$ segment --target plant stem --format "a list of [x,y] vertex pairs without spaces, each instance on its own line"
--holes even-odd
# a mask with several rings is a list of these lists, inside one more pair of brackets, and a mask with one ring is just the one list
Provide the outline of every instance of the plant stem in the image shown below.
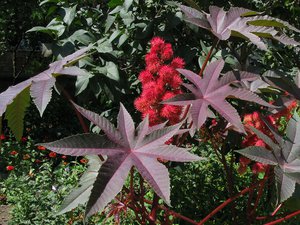
[[244,189],[236,195],[228,199],[216,208],[203,219],[198,223],[198,225],[202,225],[206,222],[213,216],[218,212],[221,210],[230,203],[239,197],[245,194],[253,189],[260,184],[260,182],[255,184],[254,184],[251,186]]
[[158,205],[159,198],[157,194],[155,193],[154,193],[152,205],[151,210],[149,217],[151,222],[150,221],[149,225],[155,225],[156,218],[157,214],[156,216],[158,206],[159,204]]
[[264,220],[269,218],[275,216],[282,206],[283,204],[282,202],[281,205],[280,203],[272,213],[271,215],[264,216],[256,217],[256,220]]
[[[168,211],[169,215],[173,215],[175,217],[186,221],[192,224],[196,225],[199,224],[195,221],[189,218],[178,213],[174,211],[169,209],[166,207],[162,205],[158,205],[158,209],[159,208],[165,211]],[[145,202],[149,204],[152,204],[152,201],[145,199],[144,200]]]
[[250,214],[251,220],[255,217],[255,213],[257,209],[259,202],[262,196],[266,181],[268,180],[269,172],[270,170],[269,165],[266,169],[265,175],[262,182],[261,183],[259,187],[258,193],[257,196],[253,209],[252,209]]
[[211,47],[209,52],[208,53],[204,62],[199,73],[199,76],[202,76],[205,68],[206,68],[206,66],[214,50],[218,44],[219,43],[219,39],[215,39],[215,41],[213,43],[212,47]]
[[296,211],[288,215],[284,216],[284,217],[268,223],[264,224],[265,225],[272,225],[280,223],[289,219],[295,216],[300,214],[300,210]]
[[[3,134],[2,127],[2,116],[0,116],[0,136]],[[2,139],[0,138],[0,148],[2,145]]]
[[130,196],[133,201],[135,200],[134,197],[135,197],[134,192],[134,187],[133,183],[134,175],[134,167],[131,167],[130,174]]

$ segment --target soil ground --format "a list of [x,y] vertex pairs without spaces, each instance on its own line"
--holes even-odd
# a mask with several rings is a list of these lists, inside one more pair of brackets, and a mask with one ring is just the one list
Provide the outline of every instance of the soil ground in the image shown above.
[[4,205],[0,205],[0,225],[8,225],[9,217],[10,215],[9,214],[11,207],[12,206]]

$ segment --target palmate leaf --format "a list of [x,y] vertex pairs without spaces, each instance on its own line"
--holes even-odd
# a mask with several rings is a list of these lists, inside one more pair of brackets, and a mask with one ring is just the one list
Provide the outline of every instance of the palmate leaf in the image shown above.
[[97,134],[82,134],[69,137],[50,143],[38,144],[59,153],[69,155],[83,155],[98,154],[107,155],[108,159],[101,167],[92,189],[90,197],[87,204],[86,213],[86,218],[98,211],[102,211],[107,204],[113,199],[122,188],[128,173],[133,165],[135,166],[144,178],[153,188],[156,193],[168,204],[170,204],[170,180],[168,171],[166,167],[157,161],[158,158],[168,160],[183,162],[201,160],[201,158],[188,152],[188,150],[171,145],[165,145],[166,141],[179,132],[181,124],[165,127],[166,123],[150,128],[148,117],[143,120],[135,130],[135,127],[132,118],[122,104],[118,115],[118,128],[116,129],[108,120],[103,117],[74,104],[81,114],[98,126],[105,132],[106,136],[102,136]]
[[220,73],[224,65],[224,61],[221,59],[208,64],[205,69],[203,78],[189,70],[179,69],[177,70],[194,84],[182,84],[193,93],[190,93],[178,95],[162,102],[165,104],[178,105],[182,105],[182,106],[191,104],[191,108],[190,111],[194,125],[198,129],[202,126],[209,115],[209,105],[213,108],[229,122],[233,125],[241,132],[245,132],[244,127],[238,113],[235,108],[230,105],[226,100],[226,98],[235,97],[244,100],[250,101],[269,107],[274,107],[260,98],[254,93],[246,89],[233,87],[232,84],[242,81],[249,81],[257,79],[258,75],[246,72],[228,72],[219,79]]
[[86,203],[91,193],[91,190],[98,174],[98,172],[101,166],[104,162],[101,161],[98,156],[92,155],[88,156],[85,157],[88,159],[88,167],[87,169],[81,177],[77,188],[71,191],[71,192],[64,200],[60,208],[57,213],[57,215],[60,215],[73,209],[77,207],[78,205]]
[[[256,12],[244,8],[232,7],[226,12],[223,9],[216,6],[210,6],[209,9],[210,14],[185,6],[181,5],[180,8],[184,12],[186,21],[203,28],[209,30],[220,40],[227,40],[231,36],[237,36],[249,40],[259,48],[263,50],[268,50],[261,38],[271,38],[287,45],[299,45],[299,43],[291,38],[282,33],[282,28],[289,29],[295,32],[300,32],[300,31],[286,22],[269,16],[263,16]],[[277,30],[281,28],[281,32]]]
[[30,94],[35,104],[39,111],[41,116],[45,109],[51,98],[52,89],[54,85],[55,81],[55,77],[59,75],[67,75],[78,76],[86,73],[85,71],[77,67],[71,65],[77,60],[84,55],[85,52],[89,50],[89,47],[78,50],[72,54],[67,56],[59,61],[54,62],[49,65],[49,69],[46,70],[33,77],[18,84],[10,87],[5,91],[0,94],[0,117],[5,112],[8,105],[25,89],[31,86],[30,90]]
[[[300,142],[299,138],[300,136],[300,118],[296,111],[295,113],[288,123],[286,133],[287,139],[279,136],[272,127],[271,131],[274,135],[278,144],[275,144],[271,139],[261,132],[253,128],[253,132],[258,135],[257,136],[265,141],[272,150],[267,149],[263,147],[253,146],[248,147],[244,149],[235,151],[255,161],[271,165],[275,165],[275,173],[279,191],[280,201],[282,202],[286,200],[291,197],[295,190],[296,183],[300,184]],[[271,128],[271,125],[267,124],[268,127]]]
[[5,115],[5,119],[7,119],[8,123],[8,125],[13,133],[16,139],[19,140],[22,138],[24,126],[23,121],[25,115],[25,111],[26,109],[29,105],[30,101],[29,88],[25,88],[13,101],[12,103],[8,105],[7,110]]

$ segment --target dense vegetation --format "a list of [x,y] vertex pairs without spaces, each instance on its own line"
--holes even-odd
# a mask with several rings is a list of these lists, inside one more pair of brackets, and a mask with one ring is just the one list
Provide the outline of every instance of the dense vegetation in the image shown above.
[[[298,130],[300,125],[298,101],[300,97],[299,80],[299,51],[300,5],[297,0],[253,1],[219,1],[112,0],[99,2],[92,0],[31,0],[26,2],[18,1],[6,1],[0,7],[0,54],[13,53],[12,61],[24,49],[30,52],[20,69],[11,74],[10,85],[25,84],[20,93],[13,89],[13,97],[0,93],[0,112],[5,114],[1,117],[0,198],[2,204],[12,204],[11,224],[82,224],[86,217],[95,214],[85,221],[89,224],[196,224],[196,220],[208,224],[261,224],[275,221],[292,224],[299,220],[299,170],[286,171],[286,167],[298,165]],[[130,148],[129,157],[132,151],[142,151],[142,146],[152,137],[160,147],[164,146],[164,153],[149,149],[157,157],[152,161],[141,156],[142,166],[132,159],[137,169],[131,169],[126,181],[113,183],[124,187],[117,197],[111,195],[104,210],[97,206],[101,193],[96,193],[96,188],[102,188],[101,176],[109,161],[115,168],[119,161],[109,158],[104,164],[104,147],[111,149]],[[251,25],[265,27],[264,31],[252,31],[242,33],[244,28],[233,23],[228,38],[211,24],[207,29],[209,17],[201,15],[201,22],[196,22],[188,9],[178,6],[182,4],[213,15],[211,5],[222,7],[227,11],[234,7],[243,7],[251,10],[248,19],[253,11],[264,12],[260,21]],[[158,184],[155,172],[148,172],[155,178],[148,178],[146,166],[152,165],[163,174],[164,181],[169,179],[160,167],[162,162],[168,170],[171,184],[166,189]],[[79,139],[92,143],[106,143],[97,145],[98,150],[93,152],[100,157],[88,156],[80,148],[90,148],[89,144],[82,144]],[[106,136],[71,136],[67,142],[52,142],[59,139],[89,131]],[[226,90],[218,84],[227,77],[232,80]],[[130,137],[131,119],[138,125],[134,136]],[[153,131],[151,127],[164,122],[168,128],[160,127]],[[180,155],[172,157],[169,151],[170,145]],[[270,152],[275,153],[281,149],[282,158],[270,156]],[[210,84],[210,74],[222,77]],[[209,104],[198,103],[194,101],[209,98]],[[180,126],[190,129],[189,134],[179,130]],[[123,151],[111,157],[125,158]],[[266,21],[265,15],[280,19]],[[196,160],[198,156],[206,159],[195,162],[181,163]],[[183,148],[190,148],[189,154],[181,152]],[[78,203],[88,202],[86,210],[83,204],[77,207]],[[72,152],[63,149],[71,144]],[[236,31],[244,35],[230,36]],[[290,140],[292,144],[288,148],[285,140]],[[120,135],[125,143],[117,142]],[[263,38],[262,42],[251,35]],[[166,198],[171,188],[170,199]],[[71,193],[71,198],[63,200]],[[211,218],[203,219],[211,213]],[[219,87],[221,94],[216,93]]]

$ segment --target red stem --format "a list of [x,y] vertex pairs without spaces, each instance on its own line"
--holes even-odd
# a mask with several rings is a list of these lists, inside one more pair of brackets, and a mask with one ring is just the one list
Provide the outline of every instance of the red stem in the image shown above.
[[134,167],[131,167],[130,174],[130,196],[133,201],[134,199],[134,189],[133,185],[134,171]]
[[284,217],[268,223],[264,224],[265,225],[272,225],[280,223],[289,219],[295,216],[300,214],[300,210],[296,211]]
[[252,208],[250,215],[252,219],[254,215],[254,214],[257,209],[259,202],[262,196],[266,181],[268,180],[269,172],[270,170],[269,165],[266,169],[265,175],[263,179],[263,181],[260,185],[257,196],[253,209]]
[[282,206],[283,204],[282,202],[281,205],[280,203],[276,209],[275,209],[271,215],[271,216],[275,216]]
[[219,39],[216,39],[213,44],[209,51],[203,64],[199,73],[199,76],[202,76],[205,68],[213,52],[213,51],[219,42]]
[[158,205],[159,198],[157,194],[155,192],[154,195],[152,205],[151,211],[149,216],[150,222],[151,220],[150,225],[155,225],[156,217],[158,215],[156,215],[158,207],[159,203]]
[[258,182],[260,183],[253,184],[252,186],[246,188],[233,197],[232,197],[228,199],[216,208],[203,219],[198,223],[198,225],[202,225],[206,222],[213,216],[218,212],[221,210],[230,203],[242,195],[243,195],[250,191],[262,182]]
[[274,217],[280,209],[282,207],[283,203],[281,203],[281,205],[280,203],[272,213],[271,215],[265,216],[256,217],[256,220],[263,220],[267,219],[271,217]]
[[[173,215],[175,217],[186,221],[192,224],[196,225],[199,224],[195,221],[189,218],[178,213],[174,211],[169,209],[166,207],[162,205],[158,205],[158,209],[159,208],[163,210],[168,212],[170,214],[168,215]],[[152,201],[145,199],[144,200],[145,202],[149,204],[152,204]]]

